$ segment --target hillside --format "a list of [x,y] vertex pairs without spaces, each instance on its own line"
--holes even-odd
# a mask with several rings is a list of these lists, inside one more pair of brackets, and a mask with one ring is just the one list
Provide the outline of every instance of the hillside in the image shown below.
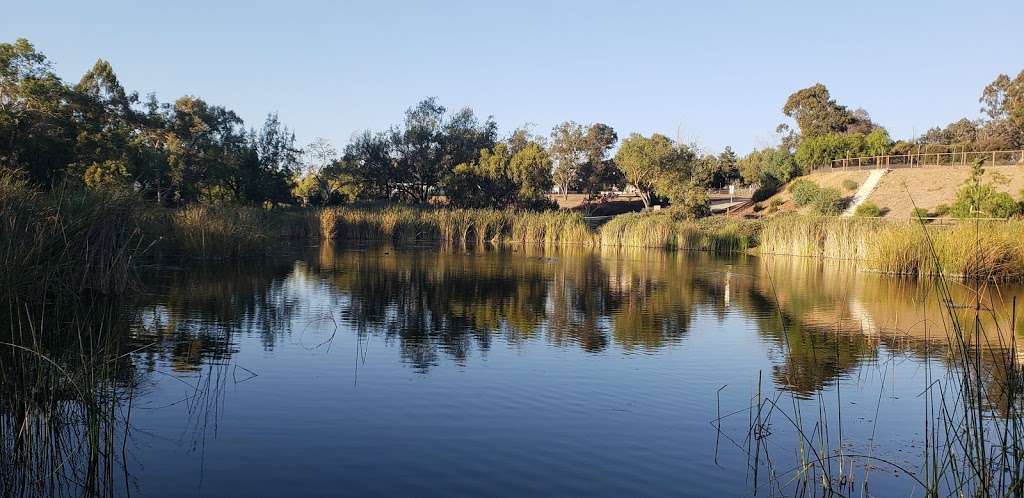
[[[883,176],[878,186],[867,198],[867,202],[872,202],[882,209],[884,218],[909,218],[915,206],[932,210],[941,204],[952,205],[957,193],[970,176],[970,167],[936,167],[913,169],[893,169]],[[844,188],[844,181],[849,180],[859,186],[868,178],[869,170],[819,171],[803,177],[823,187],[830,187],[838,190],[849,200],[857,189]],[[985,168],[984,182],[990,182],[998,176],[1006,179],[1005,183],[995,185],[995,189],[1008,193],[1016,199],[1020,198],[1024,189],[1024,166],[994,166]],[[786,188],[782,188],[779,193],[759,203],[764,209],[756,213],[753,207],[744,210],[739,214],[756,216],[767,213],[769,205],[776,204],[779,212],[795,211],[790,194]]]

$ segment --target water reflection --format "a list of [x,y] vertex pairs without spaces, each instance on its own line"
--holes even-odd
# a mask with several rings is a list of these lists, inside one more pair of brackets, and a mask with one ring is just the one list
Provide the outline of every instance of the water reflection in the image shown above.
[[[595,354],[613,347],[638,354],[680,344],[689,335],[696,314],[722,321],[733,315],[756,327],[758,335],[775,346],[774,380],[782,388],[809,396],[882,354],[948,355],[949,315],[938,300],[933,283],[861,274],[838,265],[791,258],[732,258],[655,251],[587,250],[544,251],[539,249],[459,251],[441,248],[345,247],[324,244],[300,257],[259,265],[201,267],[173,272],[140,308],[136,340],[157,343],[139,358],[150,368],[164,360],[182,372],[197,369],[205,362],[222,363],[236,351],[235,334],[257,334],[266,350],[297,329],[328,326],[347,333],[378,336],[397,344],[402,360],[423,374],[444,360],[466,366],[475,353],[485,355],[496,339],[511,344],[540,340],[557,347],[576,347]],[[949,290],[966,317],[977,297],[984,308],[1010,310],[1009,299],[1021,293],[1018,288],[979,289],[957,286]],[[1003,332],[980,338],[979,343],[1014,357],[1015,343]]]
[[[166,394],[157,405],[135,405],[154,411],[181,403],[187,423],[180,444],[201,455],[222,417],[227,389],[256,375],[237,360],[262,348],[261,367],[274,368],[273,354],[293,348],[326,349],[340,336],[382,340],[396,367],[424,380],[452,365],[468,370],[496,350],[569,351],[594,359],[645,358],[686,349],[713,330],[718,359],[729,356],[730,336],[749,334],[759,347],[746,350],[747,358],[719,365],[709,357],[681,370],[693,379],[672,377],[670,383],[707,380],[708,372],[733,367],[732,378],[755,380],[759,372],[741,363],[766,351],[773,386],[803,399],[817,395],[868,366],[896,356],[913,359],[932,358],[949,367],[957,354],[948,345],[951,315],[940,303],[934,283],[861,274],[840,265],[789,258],[722,257],[657,251],[508,249],[464,251],[436,248],[323,245],[259,263],[199,265],[177,269],[163,268],[146,277],[145,291],[123,306],[90,315],[90,320],[46,325],[43,337],[75,340],[33,342],[37,336],[22,334],[37,317],[0,317],[10,344],[27,344],[47,358],[8,348],[0,353],[0,437],[0,477],[5,477],[4,494],[38,495],[84,483],[97,494],[122,494],[131,488],[127,474],[117,488],[108,485],[124,457],[117,446],[132,448],[124,428],[131,426],[131,397],[169,391],[162,381],[187,387],[181,399]],[[997,391],[1021,355],[1007,315],[1019,288],[949,288],[958,319],[970,317],[976,308],[1002,311],[983,316],[985,334],[967,338],[980,357],[989,410],[1006,415],[1013,397]],[[63,484],[31,488],[38,477],[67,471]],[[81,452],[81,464],[70,465],[46,455],[66,454],[70,446]],[[59,446],[26,446],[25,434],[36,440]],[[298,366],[330,373],[327,366]],[[305,440],[289,440],[282,444],[302,446]],[[602,413],[593,420],[613,419]],[[715,389],[700,387],[711,397]]]
[[114,475],[128,479],[122,443],[126,421],[122,407],[129,403],[141,382],[142,376],[130,355],[122,310],[109,302],[52,303],[43,311],[10,298],[0,310],[0,410],[0,496],[110,496],[116,494]]

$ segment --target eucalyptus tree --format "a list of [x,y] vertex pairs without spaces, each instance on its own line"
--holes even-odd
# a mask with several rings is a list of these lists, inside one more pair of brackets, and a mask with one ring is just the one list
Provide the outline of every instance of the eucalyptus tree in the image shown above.
[[560,193],[564,195],[578,186],[581,170],[587,158],[587,151],[584,127],[573,121],[566,121],[554,127],[551,133],[551,143],[549,147],[549,153],[554,163],[553,176],[554,183],[558,188]]
[[403,197],[414,203],[425,204],[445,179],[452,174],[456,166],[476,158],[480,150],[493,147],[497,134],[497,125],[491,117],[480,123],[471,109],[465,108],[448,117],[446,108],[437,103],[436,98],[431,97],[408,109],[403,125],[391,129],[389,134],[393,155],[393,166],[390,170],[393,188]]
[[655,133],[650,138],[634,133],[622,142],[615,157],[615,162],[622,173],[625,181],[636,190],[645,207],[650,207],[657,194],[668,195],[668,191],[677,191],[688,187],[692,169],[696,156],[692,150],[684,145],[677,146],[672,140],[663,135]]
[[982,111],[987,116],[986,127],[986,133],[992,141],[1002,140],[1008,148],[1024,148],[1024,69],[1014,79],[1004,74],[998,75],[996,79],[985,88],[979,101],[983,104]]
[[13,43],[0,43],[0,167],[16,168],[25,172],[30,180],[43,184],[49,184],[56,180],[63,167],[73,161],[75,136],[74,111],[68,103],[72,100],[72,91],[52,70],[52,66],[47,58],[25,39],[19,39]]

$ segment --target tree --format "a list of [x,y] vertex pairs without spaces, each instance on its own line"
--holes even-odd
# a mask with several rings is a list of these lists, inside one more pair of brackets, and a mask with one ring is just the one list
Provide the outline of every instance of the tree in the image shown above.
[[621,174],[614,162],[608,158],[608,154],[618,140],[617,134],[613,128],[602,123],[595,123],[588,127],[583,137],[583,148],[585,152],[585,161],[579,173],[580,189],[591,196],[611,186],[618,185],[621,181]]
[[298,149],[294,147],[294,135],[272,115],[260,133],[246,133],[241,119],[231,111],[189,95],[169,104],[161,104],[152,94],[142,103],[137,94],[124,89],[110,64],[100,58],[73,87],[54,75],[49,61],[24,38],[13,43],[0,43],[0,167],[19,170],[33,185],[51,189],[59,183],[70,182],[97,189],[119,188],[160,203],[184,204],[200,201],[261,203],[292,201],[287,188],[297,164]]
[[545,148],[545,140],[544,136],[534,135],[531,131],[533,124],[528,124],[515,129],[506,140],[506,142],[512,154],[515,154],[530,144],[535,143]]
[[665,190],[669,187],[686,182],[689,176],[690,164],[694,158],[693,152],[686,147],[676,147],[672,140],[661,134],[653,134],[650,138],[634,133],[623,141],[615,157],[615,161],[621,171],[626,182],[635,188],[646,208],[650,206],[659,189]]
[[979,135],[979,123],[965,118],[963,118],[955,122],[951,123],[944,128],[935,127],[928,130],[918,139],[918,144],[929,145],[957,145],[963,147],[973,146],[977,142]]
[[303,151],[297,147],[294,133],[281,123],[276,113],[270,113],[267,117],[262,128],[256,133],[251,133],[248,149],[241,152],[242,161],[235,180],[237,201],[255,204],[289,202],[291,193],[292,179],[302,169],[301,158]]
[[868,132],[864,138],[864,153],[869,156],[879,156],[889,154],[893,145],[893,143],[887,131],[880,127]]
[[391,172],[395,176],[393,184],[410,202],[424,204],[428,202],[432,190],[445,176],[446,172],[442,167],[442,122],[446,109],[438,104],[435,98],[428,98],[407,110],[403,128],[393,128],[389,134],[396,156],[396,167]]
[[139,101],[137,94],[128,94],[118,80],[110,64],[100,58],[73,88],[74,104],[78,118],[74,161],[67,166],[74,170],[74,174],[82,176],[86,184],[97,188],[126,187],[135,181],[141,189],[145,187],[147,156],[143,150],[146,146],[146,141],[138,139],[146,135],[144,117],[132,107]]
[[352,140],[345,148],[342,160],[331,165],[325,175],[332,181],[337,183],[341,189],[347,191],[350,198],[389,199],[398,191],[396,183],[402,176],[397,171],[398,166],[397,155],[391,133],[387,132],[376,133],[365,131],[354,136]]
[[552,203],[547,197],[547,192],[553,187],[552,168],[552,160],[540,142],[533,141],[528,143],[512,155],[509,165],[509,176],[517,187],[517,206],[525,208],[541,208],[550,207]]
[[719,166],[717,157],[709,154],[705,154],[695,160],[692,169],[691,181],[695,185],[705,188],[712,188],[721,182],[721,176],[719,172]]
[[979,101],[983,104],[982,110],[988,117],[986,124],[989,129],[989,135],[1003,139],[1007,145],[1013,148],[1019,148],[1024,147],[1024,69],[1013,79],[1004,74],[998,75],[996,79],[985,88]]
[[856,113],[851,112],[844,106],[838,104],[831,96],[827,88],[821,82],[810,87],[799,90],[789,96],[783,107],[783,113],[796,121],[803,138],[813,137],[831,133],[843,133],[849,131],[858,131],[869,130],[873,127],[866,111],[860,110]]
[[1004,185],[1008,183],[1008,179],[1002,175],[994,174],[991,182],[982,182],[985,172],[982,166],[983,160],[977,160],[972,165],[971,175],[958,192],[956,199],[950,211],[957,218],[987,217],[1008,218],[1020,213],[1020,205],[1008,194],[997,190],[996,185]]
[[303,171],[297,182],[295,195],[303,200],[304,204],[312,204],[325,205],[331,201],[334,193],[329,180],[324,173],[338,158],[337,150],[327,138],[317,137],[305,147],[302,167]]
[[446,108],[438,104],[435,98],[431,97],[406,110],[406,117],[402,127],[392,129],[389,133],[394,162],[388,172],[391,185],[401,196],[414,203],[426,204],[436,189],[454,170],[457,165],[476,159],[480,150],[493,147],[496,138],[497,126],[491,117],[480,123],[471,109],[466,108],[449,117],[446,113]]
[[445,183],[445,189],[450,205],[467,208],[505,208],[512,207],[532,209],[548,207],[550,203],[545,194],[552,186],[551,171],[551,160],[540,144],[531,141],[514,153],[507,143],[499,143],[491,149],[482,149],[478,160],[470,163],[459,164]]
[[567,121],[555,126],[551,133],[551,143],[549,152],[554,162],[553,181],[559,187],[559,192],[565,195],[577,186],[580,180],[581,170],[587,158],[587,147],[585,133],[582,126],[572,121]]
[[754,151],[738,161],[738,167],[743,181],[750,185],[756,184],[765,187],[774,188],[787,182],[801,172],[792,154],[781,148],[766,148]]
[[218,106],[211,106],[199,98],[187,96],[177,100],[167,111],[165,131],[169,181],[173,190],[172,200],[179,205],[197,201],[202,198],[206,200],[223,199],[230,194],[225,193],[225,188],[236,187],[227,185],[229,168],[238,166],[228,150],[237,151],[246,141],[241,120],[233,112]]
[[479,159],[474,162],[459,164],[445,181],[444,188],[449,205],[465,208],[506,207],[514,203],[516,187],[509,175],[511,155],[506,144],[500,143],[491,148],[481,150]]
[[718,167],[721,177],[721,184],[715,186],[720,188],[734,183],[740,179],[740,174],[738,166],[738,160],[737,156],[730,146],[726,146],[723,151],[718,157]]
[[47,58],[25,39],[18,39],[14,44],[0,44],[0,167],[17,168],[26,172],[30,180],[39,184],[49,184],[56,180],[63,167],[73,161],[75,132],[73,109],[68,104],[72,99],[71,90],[54,74]]

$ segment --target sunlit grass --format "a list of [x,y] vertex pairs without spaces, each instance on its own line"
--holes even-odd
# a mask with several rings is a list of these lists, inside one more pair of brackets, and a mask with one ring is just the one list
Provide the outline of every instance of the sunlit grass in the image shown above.
[[760,249],[761,253],[856,260],[866,270],[898,275],[942,275],[952,278],[976,278],[996,280],[1011,280],[1024,279],[1024,224],[1020,221],[973,221],[950,226],[930,226],[926,232],[918,221],[898,221],[888,222],[871,219],[799,216],[779,216],[766,221],[762,232]]

